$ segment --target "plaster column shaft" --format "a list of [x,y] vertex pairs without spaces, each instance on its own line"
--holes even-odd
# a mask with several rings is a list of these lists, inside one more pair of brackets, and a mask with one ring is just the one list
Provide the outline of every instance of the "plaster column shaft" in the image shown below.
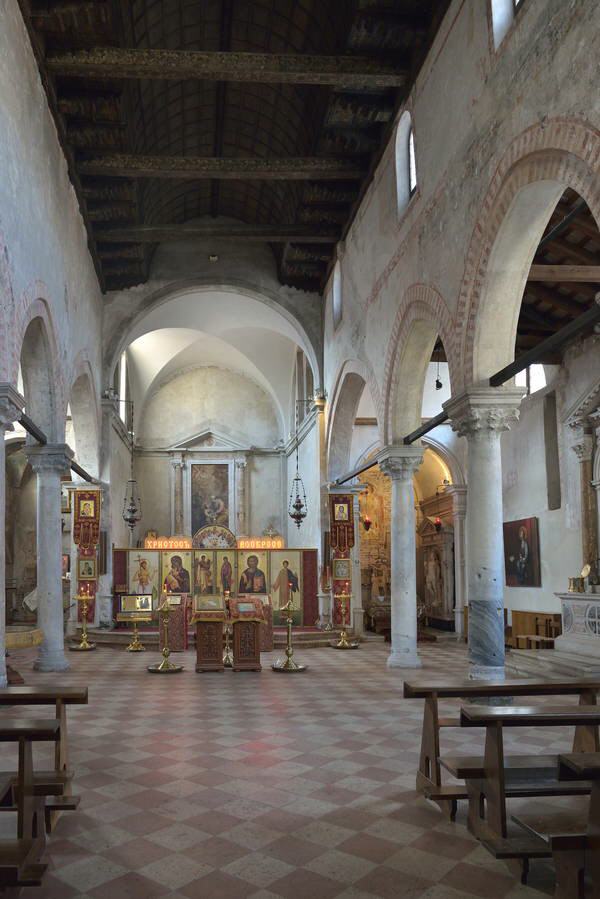
[[390,446],[383,449],[376,458],[382,471],[391,478],[391,652],[387,662],[389,667],[419,667],[421,663],[417,651],[416,541],[416,525],[413,477],[423,458],[423,449],[419,446]]
[[60,504],[61,488],[61,476],[69,471],[69,464],[74,454],[66,444],[59,445],[31,446],[26,449],[27,458],[37,477],[37,506],[36,513],[37,535],[37,580],[38,624],[45,636],[34,666],[37,671],[64,671],[70,668],[64,653],[64,629],[61,566],[62,545]]
[[183,473],[184,463],[182,459],[172,461],[174,476],[174,501],[173,526],[175,535],[183,535],[184,531],[183,484]]
[[6,542],[5,538],[6,530],[6,464],[5,433],[7,429],[12,429],[12,423],[19,419],[25,404],[23,398],[10,384],[0,384],[0,688],[7,686],[7,679],[5,653],[6,649]]
[[501,450],[501,432],[508,429],[511,423],[517,420],[522,391],[518,388],[491,388],[486,386],[471,388],[446,402],[443,408],[448,412],[454,430],[468,439],[468,486],[470,498],[467,525],[468,564],[467,581],[469,612],[469,641],[470,677],[477,679],[496,680],[504,678],[504,579],[503,512]]
[[593,435],[581,425],[575,426],[578,432],[577,442],[572,447],[579,461],[580,485],[581,514],[582,565],[589,564],[594,566],[598,558],[598,512],[593,480]]
[[236,491],[236,527],[237,525],[236,535],[247,535],[246,495],[246,481],[247,463],[246,459],[235,461],[235,473],[236,477],[235,481]]
[[455,610],[455,632],[461,636],[464,632],[464,611],[466,595],[466,580],[465,525],[467,493],[467,488],[461,485],[455,486],[453,485],[446,490],[452,495],[453,509],[454,551]]

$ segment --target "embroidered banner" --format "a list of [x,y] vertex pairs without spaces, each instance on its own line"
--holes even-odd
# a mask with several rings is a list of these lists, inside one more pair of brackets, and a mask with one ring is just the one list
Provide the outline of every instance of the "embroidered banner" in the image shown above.
[[331,494],[330,499],[330,543],[331,549],[345,552],[352,548],[355,542],[353,504],[354,499],[353,495]]
[[101,490],[84,490],[76,489],[74,493],[74,515],[73,538],[75,544],[81,547],[94,547],[99,543],[100,522]]

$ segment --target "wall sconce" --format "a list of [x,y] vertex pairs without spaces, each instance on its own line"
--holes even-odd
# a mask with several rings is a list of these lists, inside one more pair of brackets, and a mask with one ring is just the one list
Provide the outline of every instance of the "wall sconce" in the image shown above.
[[372,522],[368,515],[363,516],[365,517],[361,517],[361,520],[365,531],[369,531],[370,528],[372,524]]
[[434,526],[437,532],[440,532],[442,527],[442,523],[441,518],[437,516],[434,521]]

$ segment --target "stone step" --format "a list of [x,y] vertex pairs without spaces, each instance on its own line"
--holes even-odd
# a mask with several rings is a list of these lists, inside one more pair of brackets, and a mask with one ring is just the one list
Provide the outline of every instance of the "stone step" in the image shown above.
[[[89,627],[88,632],[89,641],[99,645],[126,648],[130,643],[133,631],[128,629],[110,629]],[[340,629],[336,628],[332,631],[327,632],[314,629],[300,630],[293,630],[293,645],[303,649],[327,646],[330,641],[339,639]],[[156,629],[150,630],[138,629],[139,638],[144,646],[149,650],[158,650],[158,633]],[[281,649],[285,647],[287,638],[285,629],[275,628],[274,633],[274,649]],[[190,648],[195,647],[195,632],[190,631],[188,637],[188,644]],[[376,635],[369,635],[366,639],[384,640]],[[80,638],[81,631],[78,627],[75,640]],[[356,640],[361,638],[352,637]]]
[[571,677],[600,676],[600,659],[578,655],[550,649],[544,650],[519,650],[511,649],[506,656],[506,671],[517,676],[532,677],[541,676],[550,678]]

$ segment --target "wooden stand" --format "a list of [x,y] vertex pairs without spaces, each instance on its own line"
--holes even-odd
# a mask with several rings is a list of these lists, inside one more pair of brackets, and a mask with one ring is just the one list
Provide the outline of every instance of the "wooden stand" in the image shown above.
[[242,619],[233,622],[233,671],[250,670],[261,671],[260,652],[260,622],[255,620],[246,620]]
[[219,671],[224,672],[223,641],[223,620],[196,620],[196,672]]

